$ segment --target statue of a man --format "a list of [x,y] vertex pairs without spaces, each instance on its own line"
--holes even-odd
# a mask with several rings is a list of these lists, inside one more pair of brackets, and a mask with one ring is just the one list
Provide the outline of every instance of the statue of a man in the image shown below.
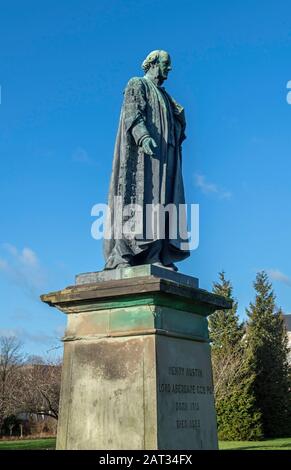
[[[181,145],[185,137],[185,124],[184,110],[165,90],[162,85],[171,69],[171,60],[169,54],[162,50],[155,50],[148,55],[142,65],[145,74],[143,78],[135,77],[130,79],[125,90],[115,148],[109,195],[109,211],[106,227],[107,236],[104,241],[105,269],[109,269],[146,264],[155,264],[177,271],[174,263],[182,260],[189,256],[189,251],[181,248],[185,245],[185,217],[179,217],[179,206],[185,204],[184,190],[181,166],[182,162]],[[170,205],[177,210],[176,216],[170,217],[167,211],[163,214],[163,237],[160,232],[149,237],[148,230],[154,207],[166,208]],[[124,234],[117,236],[113,228],[124,226],[131,221],[134,235]],[[135,231],[137,211],[139,215],[139,221],[143,222],[142,230],[137,233]],[[133,208],[124,212],[123,207]]]

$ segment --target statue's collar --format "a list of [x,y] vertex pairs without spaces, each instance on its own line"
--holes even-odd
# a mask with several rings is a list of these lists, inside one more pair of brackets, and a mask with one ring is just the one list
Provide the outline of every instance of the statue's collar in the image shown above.
[[158,84],[156,79],[153,78],[149,76],[145,75],[144,78],[149,81],[153,84],[158,88],[162,90],[165,90],[165,88],[161,85]]

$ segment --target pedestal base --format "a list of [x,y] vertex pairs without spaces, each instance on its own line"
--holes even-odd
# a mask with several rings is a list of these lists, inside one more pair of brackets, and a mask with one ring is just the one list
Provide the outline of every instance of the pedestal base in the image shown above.
[[207,315],[219,308],[230,308],[230,302],[219,296],[171,280],[153,276],[144,276],[70,287],[62,291],[42,296],[42,300],[58,308],[68,314],[68,323],[66,331],[57,445],[57,449],[170,449],[217,449],[217,438],[210,354],[208,340]]

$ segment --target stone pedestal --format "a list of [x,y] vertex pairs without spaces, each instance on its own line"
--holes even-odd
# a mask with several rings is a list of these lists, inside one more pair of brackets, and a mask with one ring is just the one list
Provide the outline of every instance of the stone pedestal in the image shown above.
[[[198,288],[197,279],[149,266],[120,270],[117,279],[110,279],[110,273],[91,273],[77,276],[77,284],[61,291],[42,296],[43,301],[69,315],[64,341],[64,357],[57,445],[57,449],[165,449],[217,449],[216,418],[214,404],[210,348],[208,338],[207,316],[218,309],[231,308],[231,303],[223,298]],[[116,271],[112,272],[111,276],[116,276]]]

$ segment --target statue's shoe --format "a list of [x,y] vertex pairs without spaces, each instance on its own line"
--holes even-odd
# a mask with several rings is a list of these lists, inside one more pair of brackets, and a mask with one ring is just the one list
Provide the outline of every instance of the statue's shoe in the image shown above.
[[172,263],[169,265],[165,266],[165,268],[166,268],[173,271],[177,272],[178,271],[178,267],[173,263]]
[[172,263],[168,265],[164,265],[164,264],[160,262],[156,262],[154,263],[153,264],[153,265],[166,269],[177,272],[178,270],[177,266],[173,263]]

